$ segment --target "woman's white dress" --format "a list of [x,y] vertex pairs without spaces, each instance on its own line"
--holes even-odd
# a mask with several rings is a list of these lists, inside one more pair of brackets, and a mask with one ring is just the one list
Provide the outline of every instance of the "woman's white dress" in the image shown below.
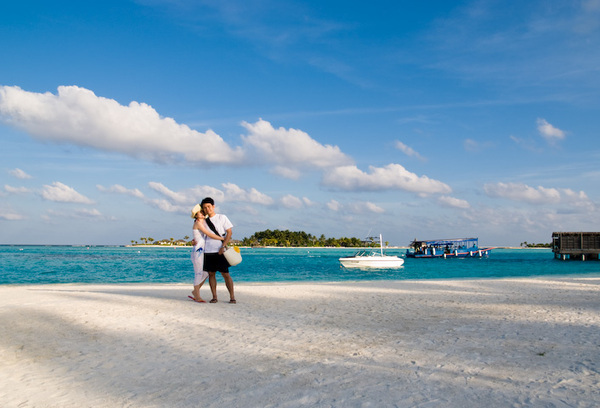
[[199,285],[205,281],[208,276],[208,272],[203,270],[204,253],[205,237],[201,231],[197,229],[193,229],[193,237],[196,243],[193,248],[193,251],[191,255],[191,259],[193,264],[195,276],[194,281],[194,286]]

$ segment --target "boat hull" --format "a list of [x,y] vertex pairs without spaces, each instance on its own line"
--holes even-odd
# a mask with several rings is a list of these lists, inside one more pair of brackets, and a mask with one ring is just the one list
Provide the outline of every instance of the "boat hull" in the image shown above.
[[402,267],[404,263],[404,259],[397,257],[392,256],[388,257],[348,257],[339,259],[341,265],[347,268],[395,268]]

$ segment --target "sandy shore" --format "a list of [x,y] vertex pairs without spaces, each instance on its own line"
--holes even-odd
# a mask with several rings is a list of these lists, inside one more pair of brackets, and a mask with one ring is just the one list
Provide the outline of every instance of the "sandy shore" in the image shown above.
[[[410,281],[316,284],[237,284],[238,305],[230,305],[223,282],[219,280],[219,304],[200,304],[187,300],[192,285],[53,285],[0,287],[0,407],[302,407],[591,407],[600,405],[600,277],[554,277],[533,279],[437,281]],[[202,294],[208,298],[208,288],[202,288]]]

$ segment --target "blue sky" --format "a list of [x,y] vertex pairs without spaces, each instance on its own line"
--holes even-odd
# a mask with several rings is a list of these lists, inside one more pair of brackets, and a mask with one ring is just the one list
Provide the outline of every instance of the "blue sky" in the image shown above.
[[0,142],[0,244],[127,244],[142,237],[179,239],[191,233],[190,209],[205,196],[213,196],[220,212],[227,214],[234,224],[234,239],[267,229],[286,229],[333,237],[363,237],[380,233],[392,245],[407,245],[413,238],[426,239],[477,236],[483,245],[518,245],[522,242],[549,242],[552,231],[599,230],[600,130],[600,0],[570,1],[400,1],[344,2],[139,0],[94,2],[25,0],[0,4]]

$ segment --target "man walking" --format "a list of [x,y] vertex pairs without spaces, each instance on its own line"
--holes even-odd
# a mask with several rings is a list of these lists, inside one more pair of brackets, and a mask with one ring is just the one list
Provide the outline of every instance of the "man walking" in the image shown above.
[[216,234],[225,237],[223,241],[216,240],[209,237],[206,238],[204,260],[204,270],[208,272],[209,276],[209,283],[212,294],[212,299],[210,303],[217,303],[217,290],[216,271],[221,272],[230,296],[230,303],[236,304],[233,281],[229,273],[229,264],[223,254],[227,248],[227,245],[231,239],[233,226],[228,217],[222,214],[216,214],[214,204],[214,199],[207,197],[201,201],[201,208],[207,216],[206,221],[209,228]]

